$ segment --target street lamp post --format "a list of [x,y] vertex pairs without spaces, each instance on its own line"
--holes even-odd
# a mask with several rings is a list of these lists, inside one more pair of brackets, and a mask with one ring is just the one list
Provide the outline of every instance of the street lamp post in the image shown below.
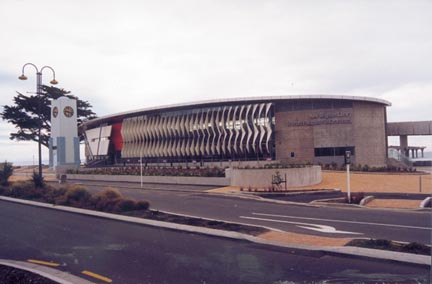
[[24,73],[26,66],[32,66],[35,68],[37,77],[37,87],[36,91],[38,98],[38,154],[39,158],[38,167],[38,173],[40,178],[42,178],[42,161],[41,140],[41,130],[42,126],[41,113],[41,106],[42,84],[42,73],[44,69],[49,69],[51,70],[53,74],[53,79],[49,82],[53,85],[57,84],[58,83],[55,78],[55,72],[53,68],[49,66],[44,66],[39,70],[37,66],[32,63],[25,63],[22,68],[22,72],[21,76],[17,77],[21,80],[27,80],[27,76],[24,75]]

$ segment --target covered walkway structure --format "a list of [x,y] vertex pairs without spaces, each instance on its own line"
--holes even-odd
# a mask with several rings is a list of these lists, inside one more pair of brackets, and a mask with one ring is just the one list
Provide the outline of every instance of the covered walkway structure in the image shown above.
[[424,149],[427,147],[414,147],[408,145],[408,136],[421,136],[432,135],[432,121],[419,121],[415,122],[397,122],[387,123],[387,136],[399,136],[400,142],[400,146],[388,146],[391,148],[398,150],[402,154],[409,158],[411,150],[411,158],[418,158],[418,152],[420,149],[422,157],[424,157]]

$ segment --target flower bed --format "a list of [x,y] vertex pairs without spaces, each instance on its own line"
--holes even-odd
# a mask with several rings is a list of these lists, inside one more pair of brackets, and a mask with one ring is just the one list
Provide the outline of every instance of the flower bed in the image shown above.
[[351,246],[367,248],[376,249],[407,253],[425,255],[431,255],[431,247],[426,245],[414,242],[410,243],[401,243],[387,240],[379,239],[355,239],[345,245],[347,246]]
[[[185,167],[187,168],[179,167],[143,167],[142,172],[142,176],[178,176],[205,177],[225,177],[225,170],[220,168],[203,168],[197,167],[193,168]],[[69,174],[78,174],[101,175],[133,175],[137,176],[141,175],[141,168],[138,166],[129,166],[127,167],[108,167],[89,169],[70,169],[66,172]]]

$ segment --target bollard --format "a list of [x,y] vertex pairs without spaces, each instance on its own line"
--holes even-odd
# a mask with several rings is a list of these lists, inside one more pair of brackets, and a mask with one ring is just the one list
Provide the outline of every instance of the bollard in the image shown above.
[[420,175],[419,178],[419,192],[422,192],[422,175]]

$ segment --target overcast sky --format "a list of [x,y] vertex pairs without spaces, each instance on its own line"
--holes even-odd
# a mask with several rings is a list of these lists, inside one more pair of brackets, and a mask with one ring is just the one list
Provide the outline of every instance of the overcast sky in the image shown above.
[[[36,84],[35,70],[26,68],[27,81],[18,81],[23,63],[31,62],[40,67],[48,65],[55,69],[59,86],[90,102],[99,116],[146,107],[203,100],[237,97],[315,94],[368,96],[389,100],[393,104],[388,110],[388,121],[432,120],[432,0],[383,1],[375,0],[340,1],[204,0],[135,0],[76,0],[72,1],[26,0],[0,0],[0,15],[1,48],[0,57],[0,106],[11,104],[15,92],[34,92]],[[0,125],[0,159],[16,162],[32,160],[34,154],[37,158],[37,143],[11,142],[8,138],[13,127],[2,121]],[[432,137],[409,138],[410,144],[425,145],[432,151]],[[43,78],[45,85],[51,80],[51,74],[46,69]],[[392,139],[389,144],[398,144],[398,139]],[[49,158],[44,151],[44,159]]]

